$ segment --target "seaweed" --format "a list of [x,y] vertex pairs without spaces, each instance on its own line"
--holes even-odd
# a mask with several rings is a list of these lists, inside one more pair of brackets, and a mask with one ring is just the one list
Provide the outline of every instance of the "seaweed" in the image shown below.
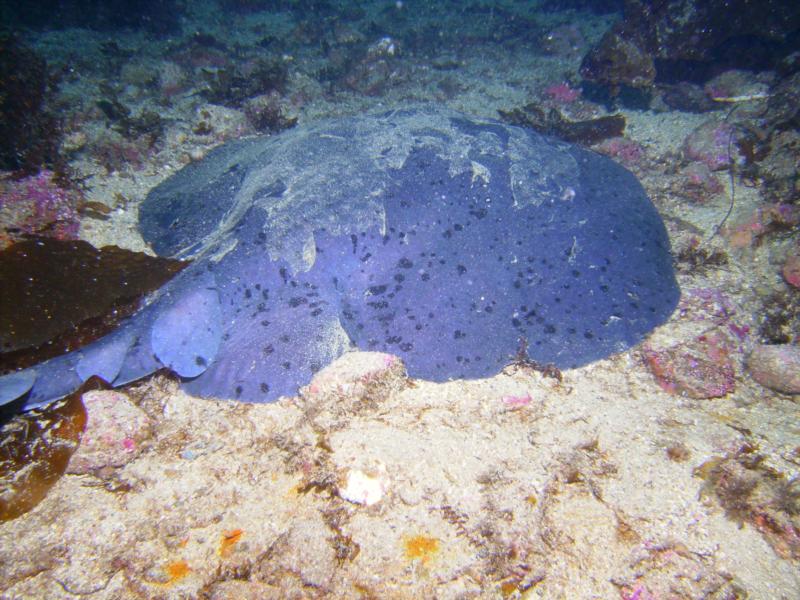
[[[15,416],[3,423],[0,434],[0,522],[11,520],[29,511],[42,501],[50,490],[66,471],[70,458],[78,447],[87,421],[87,414],[81,398],[83,393],[89,390],[107,387],[98,378],[92,377],[76,392],[44,409],[35,409],[27,413]],[[4,411],[3,420],[7,418]]]
[[623,134],[626,124],[625,116],[619,115],[612,115],[580,121],[570,121],[563,117],[559,111],[552,109],[547,112],[532,102],[520,108],[509,110],[497,110],[503,120],[511,124],[530,128],[540,133],[568,141],[588,146],[609,138],[619,137]]
[[13,245],[0,253],[0,286],[3,290],[0,306],[0,372],[21,368],[86,344],[109,332],[125,316],[136,310],[141,296],[160,287],[189,263],[163,258],[156,258],[114,247],[97,250],[85,241],[64,241],[47,238],[34,238]]
[[800,515],[800,484],[800,479],[796,477],[789,479],[783,479],[779,481],[774,491],[773,503],[776,509],[784,512],[789,515],[794,516]]
[[679,271],[684,273],[703,274],[711,269],[727,266],[729,263],[729,256],[724,252],[716,249],[710,250],[700,245],[698,240],[694,239],[690,244],[680,250],[676,256],[676,265]]
[[232,108],[240,108],[247,99],[273,91],[282,92],[288,79],[288,69],[285,62],[280,59],[272,59],[260,58],[247,68],[239,66],[230,66],[213,72],[208,70],[204,72],[206,87],[201,94],[210,102]]
[[544,376],[555,380],[560,383],[563,381],[563,374],[553,363],[542,364],[530,358],[528,354],[528,342],[525,338],[521,338],[519,344],[517,351],[510,365],[521,369],[540,373]]
[[724,511],[727,517],[742,527],[747,523],[756,528],[780,557],[800,559],[800,528],[796,519],[800,512],[800,491],[797,487],[797,478],[789,478],[767,465],[765,456],[759,452],[755,444],[745,442],[724,456],[711,458],[694,470],[694,474],[704,480],[700,495],[715,498]]
[[784,344],[792,342],[800,328],[800,296],[796,294],[789,294],[782,292],[776,292],[764,299],[760,310],[755,313],[760,315],[761,321],[758,328],[758,337],[764,344]]

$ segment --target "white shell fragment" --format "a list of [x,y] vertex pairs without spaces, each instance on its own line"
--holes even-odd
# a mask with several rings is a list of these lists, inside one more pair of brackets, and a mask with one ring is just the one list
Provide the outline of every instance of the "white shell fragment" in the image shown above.
[[348,472],[345,486],[338,491],[341,498],[352,503],[372,506],[380,501],[388,488],[388,480],[385,473],[385,469],[381,468],[375,472],[367,473],[358,469],[353,469]]

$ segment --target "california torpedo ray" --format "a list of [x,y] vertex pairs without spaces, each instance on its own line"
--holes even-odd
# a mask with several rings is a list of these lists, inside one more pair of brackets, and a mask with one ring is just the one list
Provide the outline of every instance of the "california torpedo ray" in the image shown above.
[[523,341],[531,359],[565,368],[580,366],[632,347],[671,315],[679,298],[664,224],[634,176],[608,158],[518,127],[434,107],[416,107],[384,113],[327,120],[269,137],[256,137],[226,144],[154,188],[140,207],[140,232],[157,253],[195,260],[113,334],[75,352],[0,379],[0,404],[18,400],[20,410],[41,406],[75,389],[94,373],[118,386],[167,366],[181,377],[185,388],[195,395],[268,402],[297,391],[314,373],[350,348],[385,351],[402,357],[410,375],[436,381],[491,376],[511,361]]

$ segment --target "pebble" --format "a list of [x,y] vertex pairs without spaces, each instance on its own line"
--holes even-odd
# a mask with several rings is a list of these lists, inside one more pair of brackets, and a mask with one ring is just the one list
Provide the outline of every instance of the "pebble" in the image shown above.
[[752,351],[747,360],[747,369],[754,380],[766,387],[785,394],[800,394],[800,345],[790,344],[781,344],[779,345],[757,345]]

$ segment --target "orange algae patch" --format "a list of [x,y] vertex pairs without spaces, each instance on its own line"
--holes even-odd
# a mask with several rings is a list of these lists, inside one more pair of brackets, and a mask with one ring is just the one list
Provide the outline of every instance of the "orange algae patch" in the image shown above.
[[167,567],[166,571],[169,577],[168,585],[173,583],[187,576],[191,571],[191,569],[185,560],[181,560],[170,563]]
[[518,590],[518,584],[512,581],[501,583],[500,590],[503,597],[508,597]]
[[218,555],[222,557],[227,557],[230,553],[232,547],[240,540],[244,533],[242,529],[235,529],[227,532],[223,532],[218,550]]
[[193,571],[186,560],[181,559],[168,563],[163,569],[163,576],[160,572],[155,580],[145,579],[146,582],[159,588],[168,588],[184,578]]
[[86,411],[81,399],[82,391],[96,383],[91,380],[81,390],[45,408],[33,410],[15,417],[5,424],[0,431],[0,521],[7,521],[16,518],[32,509],[43,500],[49,491],[65,472],[70,458],[78,446],[87,421]]
[[424,564],[428,562],[439,550],[439,540],[432,537],[421,535],[406,538],[404,544],[406,558],[413,560],[418,559]]

